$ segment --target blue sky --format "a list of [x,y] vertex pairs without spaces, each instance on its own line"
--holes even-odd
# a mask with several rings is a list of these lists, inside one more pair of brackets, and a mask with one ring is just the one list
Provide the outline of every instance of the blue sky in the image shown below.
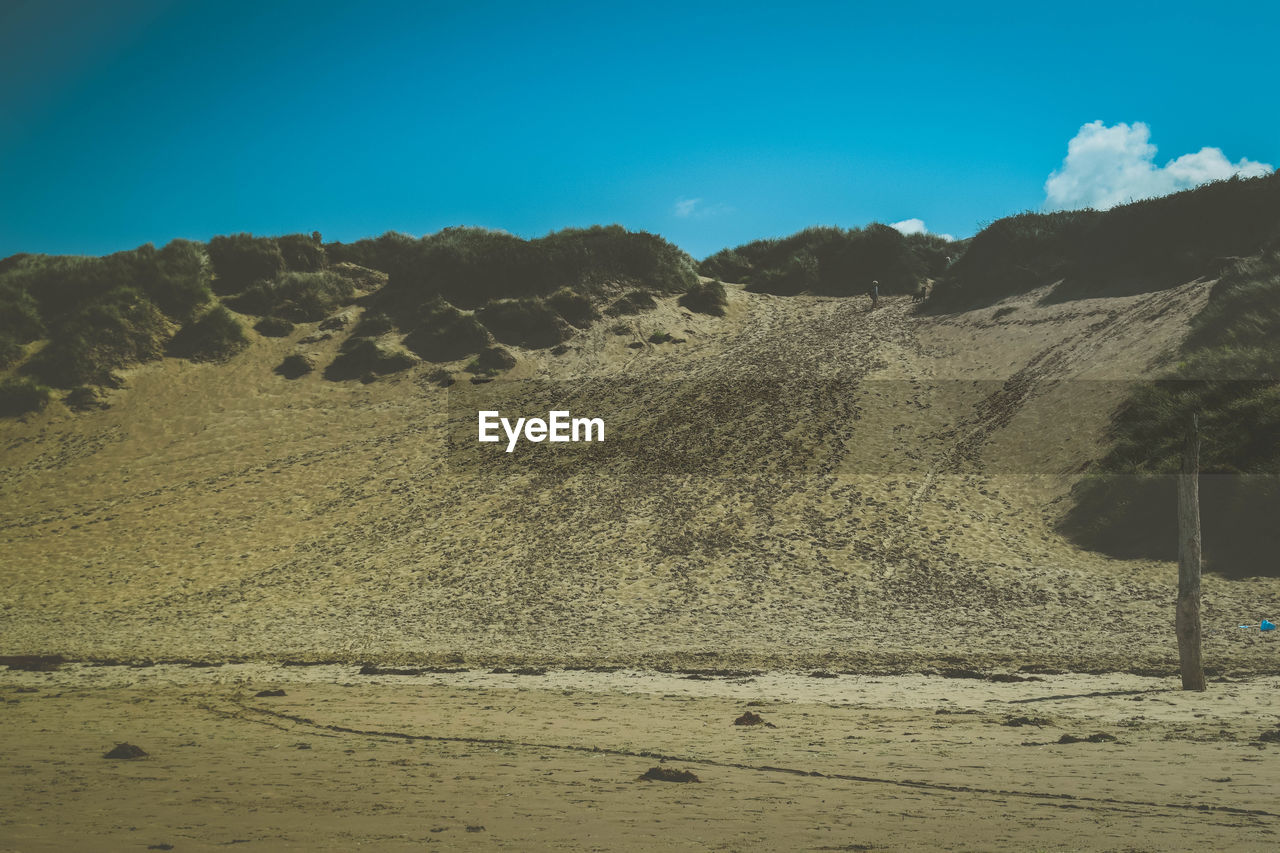
[[[1177,188],[1225,170],[1257,174],[1280,162],[1280,121],[1270,57],[1280,22],[1276,4],[869,4],[396,2],[368,4],[118,1],[110,3],[0,1],[0,257],[18,251],[100,254],[145,243],[242,231],[265,234],[320,230],[326,238],[348,240],[395,230],[421,235],[455,223],[504,229],[530,238],[567,226],[616,223],[661,234],[699,257],[726,246],[822,224],[849,226],[920,219],[930,230],[969,237],[985,222],[1023,210],[1098,204]],[[1046,181],[1057,171],[1056,196],[1047,196]]]

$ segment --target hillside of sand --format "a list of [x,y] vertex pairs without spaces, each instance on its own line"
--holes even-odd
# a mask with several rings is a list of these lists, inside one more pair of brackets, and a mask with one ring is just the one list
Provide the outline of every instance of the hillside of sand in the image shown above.
[[[1168,563],[1113,560],[1075,548],[1053,531],[1071,485],[1104,450],[1107,422],[1133,382],[1166,367],[1212,284],[1199,282],[1156,293],[1044,305],[1039,291],[960,315],[918,316],[905,296],[869,312],[865,300],[766,296],[731,287],[726,318],[689,314],[670,298],[618,328],[606,320],[577,335],[563,355],[517,350],[518,366],[495,382],[473,385],[457,363],[457,384],[442,389],[427,364],[365,384],[278,376],[273,369],[316,324],[303,324],[286,339],[261,338],[225,365],[200,365],[169,359],[130,369],[105,410],[77,414],[60,407],[0,425],[0,549],[5,554],[0,609],[0,654],[60,654],[74,659],[599,665],[666,667],[825,667],[864,671],[954,667],[1169,673],[1177,667],[1172,622],[1176,569]],[[1276,658],[1267,636],[1235,629],[1276,611],[1280,581],[1205,578],[1206,660],[1215,672],[1274,672]],[[473,441],[478,404],[527,417],[558,407],[607,421],[605,443],[525,446],[512,453]],[[344,336],[303,347],[330,360]],[[683,343],[649,343],[658,329],[685,339]]]

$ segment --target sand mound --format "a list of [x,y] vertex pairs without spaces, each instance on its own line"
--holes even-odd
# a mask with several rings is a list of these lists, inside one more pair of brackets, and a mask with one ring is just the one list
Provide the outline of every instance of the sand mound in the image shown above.
[[107,759],[113,759],[130,760],[144,758],[148,756],[146,752],[138,746],[127,743],[120,743],[102,756]]
[[770,728],[776,728],[775,725],[766,721],[759,715],[751,711],[747,711],[733,721],[734,726],[764,726]]
[[701,782],[700,778],[690,771],[657,766],[650,768],[638,778],[642,781],[653,781],[674,782],[678,783]]

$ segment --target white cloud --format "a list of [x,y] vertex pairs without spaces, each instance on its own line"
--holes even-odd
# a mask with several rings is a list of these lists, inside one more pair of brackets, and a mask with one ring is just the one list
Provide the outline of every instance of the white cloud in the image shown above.
[[679,198],[673,206],[673,215],[679,218],[686,218],[703,219],[732,212],[733,208],[722,203],[710,204],[705,204],[703,198]]
[[[918,218],[913,218],[890,224],[890,227],[898,231],[904,235],[923,234],[928,234],[930,233],[925,225],[924,221]],[[949,234],[941,233],[934,235],[953,242],[955,238]]]
[[1146,123],[1118,124],[1109,128],[1101,120],[1084,124],[1068,145],[1068,152],[1060,169],[1051,174],[1045,184],[1046,198],[1045,206],[1050,209],[1072,209],[1086,207],[1105,209],[1130,201],[1167,194],[1234,175],[1253,178],[1273,171],[1272,165],[1244,159],[1231,163],[1218,147],[1205,147],[1195,153],[1182,155],[1161,166],[1155,164],[1156,146],[1149,142],[1150,130]]
[[692,216],[697,207],[701,202],[701,198],[689,198],[687,199],[678,199],[675,204],[673,209],[674,215],[680,218],[687,218]]

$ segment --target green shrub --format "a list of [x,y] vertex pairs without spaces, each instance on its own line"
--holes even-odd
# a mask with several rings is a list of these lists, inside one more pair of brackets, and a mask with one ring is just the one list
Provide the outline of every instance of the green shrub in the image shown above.
[[41,337],[45,331],[37,302],[24,286],[18,282],[9,280],[7,276],[0,274],[0,334],[18,343],[28,343]]
[[503,348],[494,346],[485,349],[465,366],[466,370],[478,375],[493,375],[510,369],[516,366],[517,360],[510,352]]
[[286,337],[295,330],[295,323],[282,318],[269,316],[261,319],[254,326],[255,331],[267,337]]
[[175,335],[170,343],[169,350],[172,355],[186,358],[192,361],[225,361],[249,345],[240,322],[224,307],[219,305],[199,318],[186,325]]
[[1061,524],[1063,532],[1080,544],[1118,557],[1177,558],[1176,482],[1186,430],[1193,414],[1201,426],[1201,508],[1206,566],[1233,575],[1280,573],[1272,557],[1280,543],[1280,530],[1273,522],[1280,513],[1280,309],[1280,253],[1270,252],[1235,264],[1214,287],[1208,304],[1194,320],[1179,363],[1166,378],[1137,386],[1113,421],[1110,450],[1073,492],[1073,503]]
[[329,269],[334,273],[340,275],[350,281],[357,290],[374,291],[381,289],[388,282],[388,276],[385,272],[345,262],[333,264]]
[[675,340],[672,335],[664,331],[658,330],[651,334],[648,339],[650,343],[658,344],[672,342]]
[[23,344],[7,333],[0,332],[0,368],[8,367],[20,360],[25,353],[25,348]]
[[528,242],[507,233],[474,228],[449,228],[418,240],[408,256],[398,258],[384,293],[384,306],[394,315],[413,310],[426,299],[439,296],[453,304],[473,309],[491,300],[508,294],[545,292],[544,269],[537,252]]
[[77,303],[82,305],[100,294],[108,293],[117,288],[129,288],[138,290],[172,319],[183,322],[190,318],[211,298],[209,266],[201,244],[176,239],[159,251],[149,244],[133,250],[120,252],[100,258],[81,258],[79,269],[84,281]]
[[387,232],[376,238],[367,238],[348,244],[338,242],[325,244],[324,248],[331,263],[335,265],[346,264],[379,271],[394,276],[410,274],[419,264],[419,258],[422,248],[422,241],[409,235],[397,232]]
[[64,403],[70,408],[76,411],[85,411],[109,408],[100,389],[94,386],[86,386],[74,387],[64,398]]
[[101,275],[102,259],[73,256],[21,255],[7,260],[7,268],[0,276],[0,314],[0,326],[20,340],[34,340],[46,332],[49,321],[73,314],[110,289],[112,285]]
[[932,310],[951,310],[989,304],[1007,296],[1060,282],[1051,295],[1054,301],[1106,295],[1124,295],[1172,287],[1198,278],[1216,276],[1230,259],[1254,255],[1271,246],[1280,234],[1280,172],[1256,178],[1219,181],[1174,194],[1118,206],[1105,211],[1086,210],[1049,213],[1025,213],[996,221],[976,235],[929,297]]
[[947,310],[989,304],[1011,295],[1028,291],[1064,278],[1074,247],[1086,232],[1093,228],[1100,213],[1090,210],[1049,213],[1023,213],[996,221],[972,238],[964,252],[946,272],[945,278],[935,286],[930,296],[929,307],[935,310]]
[[531,348],[544,348],[553,346],[570,337],[568,325],[542,300],[534,298],[500,300],[489,303],[477,312],[477,317],[499,342]]
[[452,374],[447,370],[443,368],[437,368],[426,375],[426,381],[438,387],[446,388],[452,386],[456,381]]
[[760,240],[714,254],[699,264],[699,272],[704,276],[745,282],[749,291],[788,295],[806,292],[843,296],[864,294],[872,279],[879,281],[884,293],[912,293],[928,270],[935,244],[926,238],[906,237],[894,229],[880,224],[872,224],[862,229],[844,229],[829,227],[810,228],[785,238]]
[[286,270],[286,261],[277,243],[273,238],[254,237],[249,233],[213,237],[208,244],[208,254],[216,277],[213,287],[219,295],[229,295],[242,291],[255,283],[271,281]]
[[364,314],[354,329],[353,334],[359,336],[374,337],[391,332],[393,328],[392,320],[387,314],[379,311],[371,311]]
[[717,280],[696,283],[678,299],[680,305],[694,312],[717,316],[723,316],[727,307],[727,297],[723,284]]
[[384,346],[371,338],[353,337],[344,342],[338,355],[325,372],[325,379],[342,380],[359,378],[371,373],[381,375],[401,371],[417,364],[417,360],[409,353]]
[[287,270],[302,272],[317,272],[327,267],[327,258],[318,233],[310,235],[293,234],[276,237],[275,241],[279,249]]
[[275,369],[276,373],[288,379],[295,379],[314,371],[316,364],[315,360],[312,356],[302,353],[293,353],[286,357]]
[[388,271],[390,277],[383,300],[392,316],[411,312],[424,300],[436,295],[465,308],[478,308],[495,299],[542,297],[563,288],[585,294],[603,292],[622,286],[643,287],[665,292],[682,292],[696,280],[693,260],[657,235],[627,231],[618,226],[563,230],[535,240],[523,240],[508,233],[474,228],[449,228],[415,241],[402,235],[386,235],[376,240],[330,249],[334,256]]
[[29,253],[21,252],[0,259],[0,276],[1,276],[28,263],[33,257],[42,257]]
[[163,353],[170,326],[158,308],[133,288],[116,288],[71,315],[60,318],[53,337],[43,349],[23,365],[23,369],[47,384],[64,388],[87,384],[111,383],[111,372],[115,369],[159,358]]
[[750,259],[759,255],[758,250],[763,248],[771,241],[757,241],[743,248],[747,251],[745,255],[737,249],[724,249],[703,260],[698,266],[698,270],[701,275],[721,280],[741,283],[747,281],[755,270],[756,264]]
[[945,275],[951,263],[960,257],[968,244],[968,240],[957,241],[948,239],[935,234],[919,233],[904,235],[904,242],[915,260],[914,268],[921,276],[936,279]]
[[746,288],[753,292],[760,292],[778,295],[794,295],[806,291],[817,291],[819,286],[819,263],[817,257],[809,249],[803,249],[788,257],[778,266],[767,266],[752,274]]
[[609,305],[605,310],[605,314],[611,317],[636,314],[644,311],[655,310],[658,306],[652,294],[646,291],[629,291]]
[[0,416],[11,417],[43,409],[51,399],[51,389],[26,377],[10,377],[0,381]]
[[545,263],[550,270],[548,289],[556,285],[566,285],[578,291],[598,291],[619,286],[641,287],[659,292],[681,292],[697,281],[693,259],[660,236],[645,232],[630,232],[617,225],[561,230],[532,242],[545,257]]
[[477,352],[490,344],[490,334],[474,316],[466,314],[442,299],[436,298],[423,303],[409,324],[412,330],[403,340],[404,344],[416,354],[429,361],[452,361]]
[[148,278],[148,285],[144,287],[144,292],[165,314],[179,322],[185,322],[193,318],[212,298],[211,287],[212,273],[206,250],[201,244],[185,240],[173,240],[154,254],[154,262],[159,275]]
[[1235,262],[1227,269],[1212,290],[1208,304],[1194,320],[1186,344],[1189,349],[1272,347],[1280,327],[1280,252],[1273,251]]
[[6,271],[0,274],[0,329],[25,342],[47,334],[58,338],[61,326],[94,303],[113,299],[112,294],[122,289],[139,293],[176,321],[185,321],[210,298],[208,266],[202,249],[198,244],[177,240],[158,251],[150,245],[100,258],[69,256],[26,255],[10,262]]
[[316,272],[287,272],[275,280],[258,282],[227,303],[242,313],[280,317],[296,322],[311,322],[323,319],[335,308],[354,299],[354,287],[348,278],[330,271]]
[[547,305],[569,323],[577,328],[587,328],[599,315],[595,309],[589,297],[568,288],[561,288],[549,296],[546,301]]

